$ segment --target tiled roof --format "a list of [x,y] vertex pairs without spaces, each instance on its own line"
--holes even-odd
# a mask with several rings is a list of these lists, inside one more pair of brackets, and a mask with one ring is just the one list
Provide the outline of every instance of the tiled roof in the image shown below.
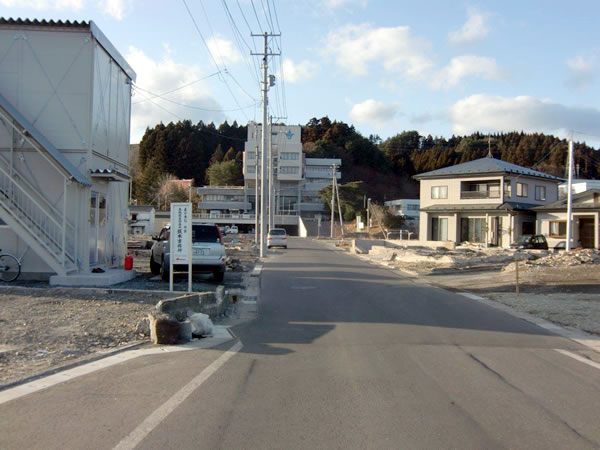
[[57,27],[85,28],[89,29],[91,23],[83,21],[68,21],[41,20],[33,19],[34,20],[17,18],[18,19],[8,18],[4,18],[0,17],[0,25],[34,26],[41,26],[46,27],[50,26]]
[[414,178],[418,180],[425,178],[443,178],[468,175],[473,175],[499,173],[523,175],[560,181],[563,179],[548,174],[490,157],[486,157],[464,163],[435,170],[415,175]]

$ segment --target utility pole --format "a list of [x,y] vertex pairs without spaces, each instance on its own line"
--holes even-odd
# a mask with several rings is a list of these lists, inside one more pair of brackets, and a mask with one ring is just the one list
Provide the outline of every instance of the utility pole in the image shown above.
[[567,205],[567,219],[566,242],[566,250],[567,252],[571,250],[572,222],[572,185],[573,163],[573,142],[571,138],[568,144],[568,182]]
[[273,164],[272,143],[272,122],[273,118],[271,114],[269,117],[269,127],[268,150],[269,148],[268,157],[269,161],[268,166],[269,175],[268,178],[269,189],[268,190],[269,195],[268,202],[269,219],[268,224],[268,230],[272,229],[274,226],[274,204],[273,200],[274,180]]
[[370,235],[370,208],[371,200],[369,197],[367,200],[367,230],[369,237]]
[[334,230],[334,223],[335,217],[334,219],[335,209],[335,197],[334,186],[336,173],[335,172],[335,165],[332,166],[333,180],[332,178],[331,194],[332,198],[331,199],[331,212],[330,233],[330,238],[333,238]]
[[259,158],[258,145],[255,148],[255,224],[254,241],[257,245],[259,242],[258,238],[259,226],[259,191],[258,187],[259,179],[259,173],[258,156]]
[[[342,241],[344,238],[343,219],[342,215],[340,198],[339,197],[339,190],[336,177],[334,175],[334,185],[337,199],[339,216],[340,221],[341,233]],[[334,171],[335,169],[336,165],[335,167],[334,165]]]
[[267,130],[268,126],[267,121],[268,95],[267,95],[269,86],[268,77],[268,56],[278,55],[281,53],[269,53],[268,48],[268,37],[279,36],[281,34],[270,34],[266,32],[263,34],[251,34],[252,37],[259,36],[264,37],[264,49],[263,53],[250,53],[253,55],[259,55],[263,57],[263,71],[262,106],[263,110],[262,131],[261,177],[261,213],[260,228],[259,255],[262,259],[265,255],[266,239],[266,192],[265,188],[267,145]]

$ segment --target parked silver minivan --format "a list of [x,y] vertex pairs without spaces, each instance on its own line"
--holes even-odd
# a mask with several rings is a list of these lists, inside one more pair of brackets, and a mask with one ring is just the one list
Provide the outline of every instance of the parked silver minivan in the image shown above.
[[[226,267],[226,259],[225,248],[220,230],[218,226],[213,224],[192,224],[192,271],[195,273],[212,273],[215,280],[219,282],[223,280]],[[169,280],[170,260],[170,225],[168,225],[162,229],[159,235],[152,238],[156,241],[152,247],[150,263],[151,272],[156,275],[160,273],[162,280]],[[183,265],[174,265],[173,271],[187,271],[189,265],[185,264]]]

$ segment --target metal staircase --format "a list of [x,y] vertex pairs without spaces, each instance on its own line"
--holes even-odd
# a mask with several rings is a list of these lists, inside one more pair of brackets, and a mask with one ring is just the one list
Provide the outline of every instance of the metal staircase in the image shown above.
[[35,252],[42,259],[59,275],[64,275],[77,270],[76,251],[75,246],[77,233],[74,226],[67,221],[64,213],[56,208],[23,177],[13,170],[12,174],[7,169],[5,160],[0,160],[0,217],[20,236]]
[[[69,186],[74,182],[82,186],[90,186],[91,182],[62,155],[60,151],[39,132],[7,99],[0,95],[0,122],[13,138],[10,151],[0,152],[0,218],[54,271],[59,275],[64,276],[79,269],[78,253],[79,229],[69,222],[67,213],[69,206],[67,201]],[[15,156],[20,154],[21,161],[25,161],[24,150],[14,147],[15,138],[29,144],[28,152],[33,151],[42,156],[50,172],[56,171],[60,177],[49,177],[63,183],[62,205],[57,208],[44,194],[40,188],[34,186],[18,169],[14,164]]]

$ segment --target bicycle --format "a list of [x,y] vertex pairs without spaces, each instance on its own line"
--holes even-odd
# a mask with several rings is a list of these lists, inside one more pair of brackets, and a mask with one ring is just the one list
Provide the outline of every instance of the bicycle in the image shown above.
[[11,282],[15,280],[19,277],[21,270],[21,264],[19,260],[14,256],[10,254],[6,253],[2,254],[2,250],[0,248],[0,280],[6,282]]

